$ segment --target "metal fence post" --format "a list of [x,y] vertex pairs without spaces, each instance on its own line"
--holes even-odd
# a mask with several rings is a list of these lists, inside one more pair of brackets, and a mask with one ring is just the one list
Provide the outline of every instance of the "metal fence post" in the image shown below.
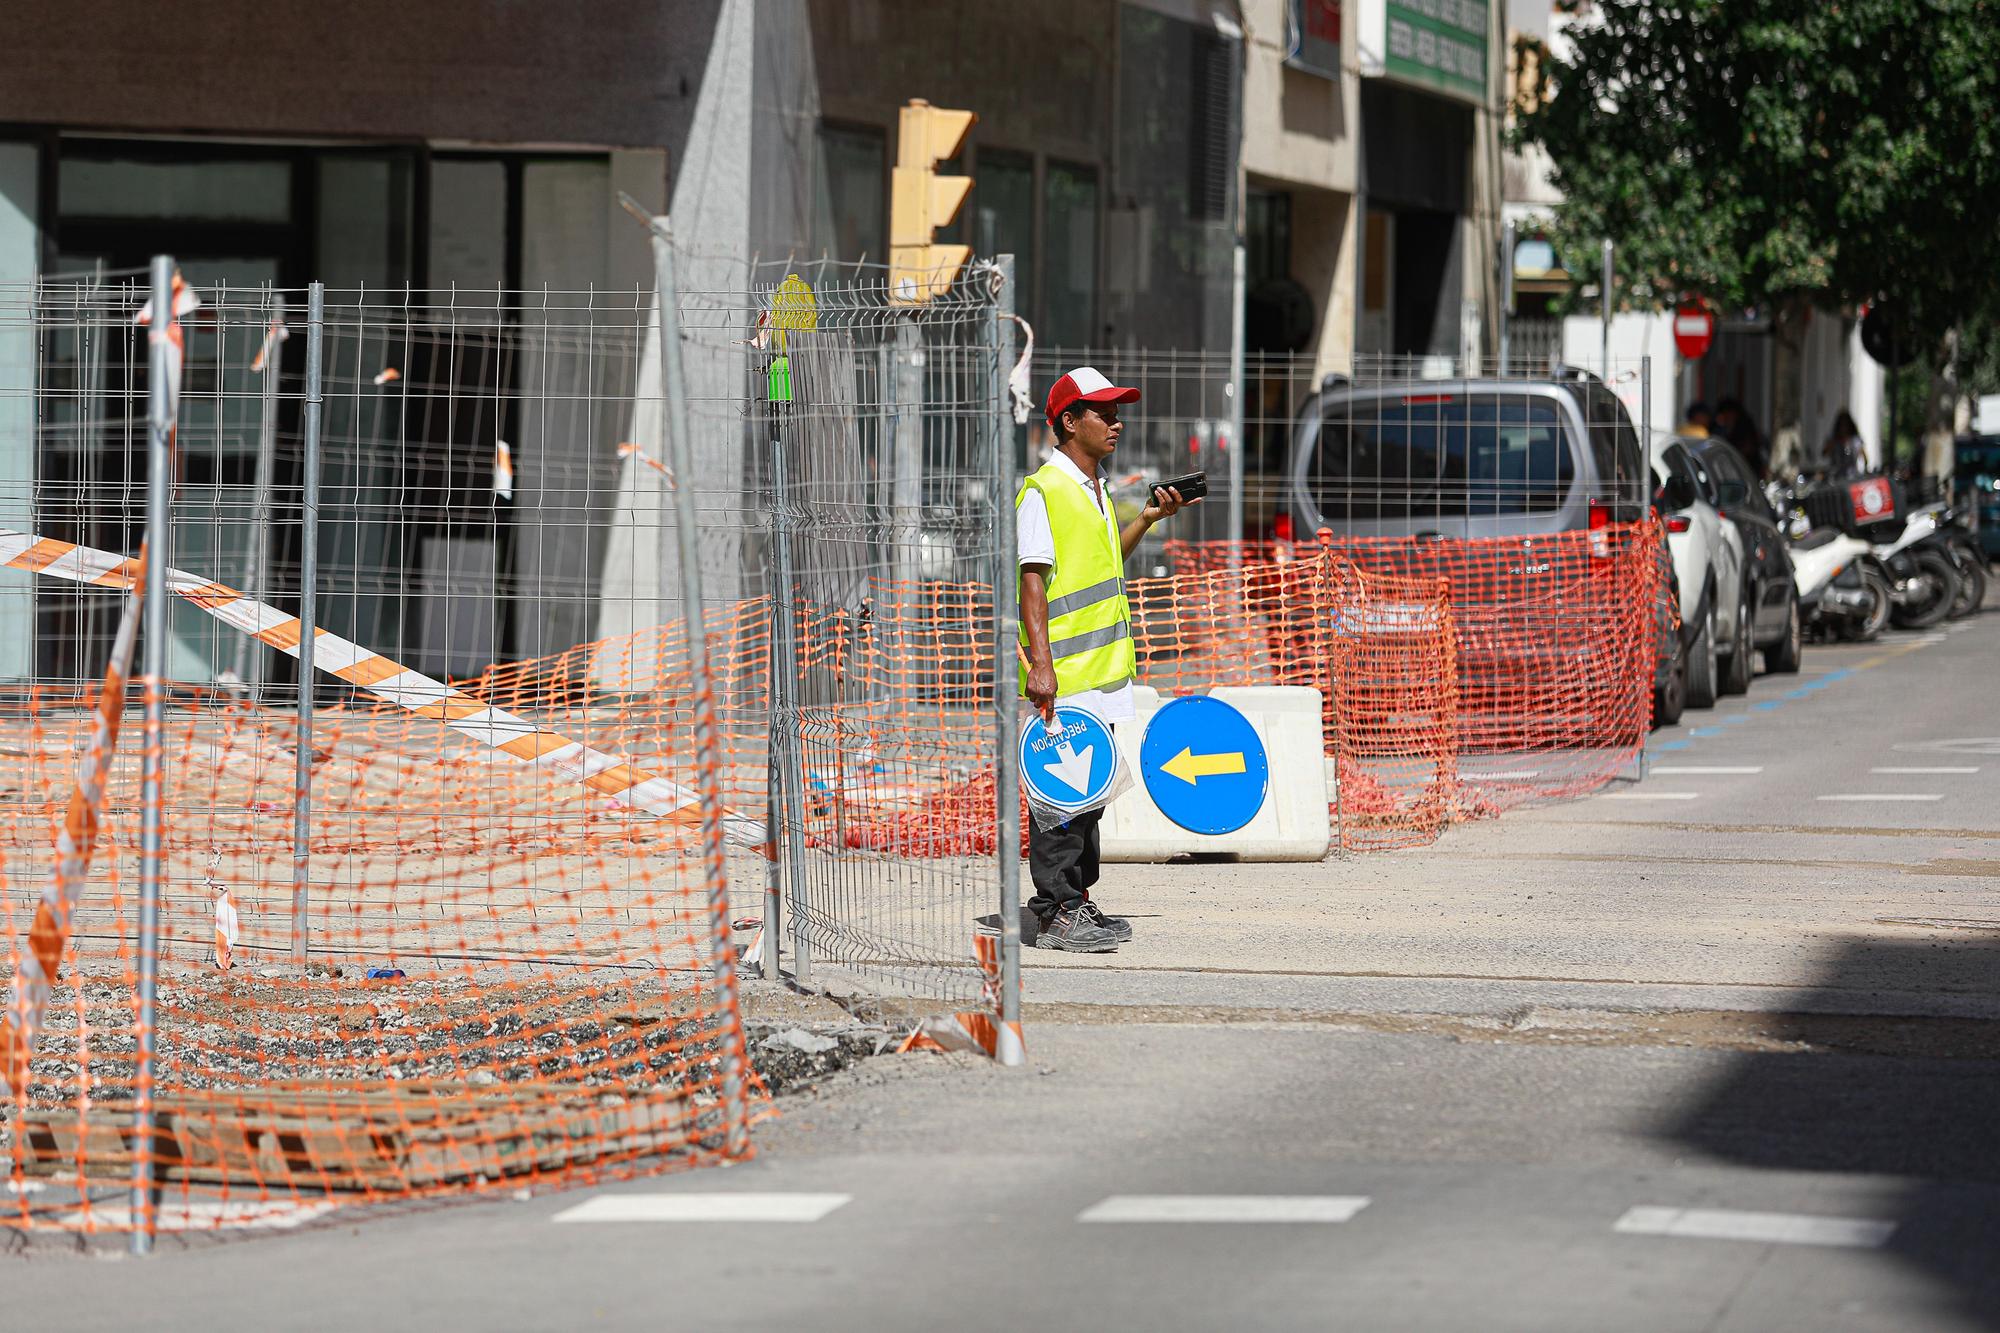
[[313,732],[314,674],[321,431],[323,390],[322,373],[324,310],[324,284],[315,281],[309,286],[306,391],[304,410],[301,524],[301,580],[299,602],[300,635],[298,661],[291,958],[301,966],[307,961],[309,940],[308,923]]
[[[269,534],[271,498],[273,485],[276,417],[282,357],[281,352],[285,303],[282,294],[273,292],[262,352],[258,446],[250,519],[249,548],[246,554],[246,590],[250,599],[263,601],[268,582]],[[245,633],[237,639],[236,674],[246,688],[250,685],[253,637]],[[257,684],[263,684],[261,668]],[[261,666],[263,659],[260,653],[256,659]]]
[[1613,290],[1615,278],[1615,249],[1612,241],[1607,238],[1602,241],[1601,301],[1601,374],[1607,385],[1611,378],[1610,356],[1614,303]]
[[725,1013],[738,1017],[735,1033],[722,1055],[724,1068],[722,1098],[725,1109],[725,1153],[734,1158],[747,1151],[747,1108],[744,1098],[745,1051],[738,1004],[735,952],[730,933],[728,890],[723,837],[723,801],[715,694],[705,632],[694,458],[690,434],[672,234],[666,218],[653,217],[651,223],[660,316],[660,349],[667,462],[677,483],[672,487],[683,610],[694,697],[693,710],[705,882],[710,910],[714,973]]
[[996,817],[999,882],[998,922],[1001,946],[1001,1028],[995,1054],[1002,1064],[1023,1065],[1025,1052],[1013,1037],[1020,1025],[1020,811],[1019,774],[1014,753],[1018,723],[1018,684],[1015,661],[1019,640],[1016,570],[1015,483],[1007,385],[1013,357],[1015,259],[1003,254],[996,260],[1001,282],[993,314],[991,388],[986,400],[990,420],[995,530],[993,579]]
[[[1648,497],[1653,437],[1651,365],[1652,359],[1649,353],[1641,357],[1641,388],[1640,392],[1642,421],[1639,432],[1642,446],[1642,471],[1634,484],[1638,491],[1638,511],[1643,517],[1648,511]],[[1638,780],[1645,781],[1650,765],[1650,726],[1642,725],[1638,761]],[[1645,687],[1641,713],[1647,713],[1651,704],[1651,689]],[[1649,615],[1648,624],[1654,623]]]
[[919,553],[923,538],[924,468],[924,432],[923,413],[924,377],[920,331],[912,318],[899,315],[894,318],[888,389],[892,422],[891,546],[895,562],[894,575],[897,631],[907,660],[917,660],[910,641],[921,568]]
[[164,695],[169,635],[165,574],[171,560],[169,507],[173,480],[170,435],[174,424],[170,391],[170,332],[174,323],[174,260],[164,255],[152,259],[149,350],[146,536],[143,600],[143,640],[142,802],[138,940],[138,1012],[130,1217],[133,1224],[130,1247],[135,1256],[150,1253],[157,1223],[154,1202],[154,1094],[161,893],[164,870],[163,808],[164,780]]
[[[773,553],[774,559],[772,675],[771,770],[775,793],[771,800],[778,817],[769,830],[774,860],[773,873],[783,872],[791,930],[794,978],[798,985],[809,986],[812,974],[803,837],[805,806],[802,747],[797,700],[798,666],[795,583],[790,546],[790,494],[786,468],[785,445],[776,423],[780,406],[774,402],[770,454],[773,496]],[[775,953],[778,938],[772,933],[766,938],[766,949]]]
[[1229,375],[1229,452],[1227,464],[1229,490],[1226,537],[1232,544],[1231,565],[1240,565],[1244,559],[1241,543],[1244,537],[1246,462],[1244,454],[1246,313],[1247,289],[1247,250],[1239,237],[1233,252],[1233,294]]

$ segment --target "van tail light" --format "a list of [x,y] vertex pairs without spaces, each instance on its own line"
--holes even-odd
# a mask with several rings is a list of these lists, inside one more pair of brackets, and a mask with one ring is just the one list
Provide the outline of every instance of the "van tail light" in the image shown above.
[[1588,528],[1594,532],[1609,527],[1611,520],[1610,508],[1600,500],[1591,500],[1588,506]]
[[1272,529],[1275,540],[1281,543],[1290,543],[1296,540],[1295,520],[1290,513],[1280,512],[1274,517]]
[[1608,530],[1611,523],[1611,509],[1601,500],[1590,500],[1588,511],[1588,522],[1590,549],[1593,558],[1602,560],[1611,558],[1611,544]]
[[1680,534],[1690,531],[1692,524],[1691,518],[1684,514],[1676,514],[1670,516],[1667,521],[1667,529],[1669,533]]

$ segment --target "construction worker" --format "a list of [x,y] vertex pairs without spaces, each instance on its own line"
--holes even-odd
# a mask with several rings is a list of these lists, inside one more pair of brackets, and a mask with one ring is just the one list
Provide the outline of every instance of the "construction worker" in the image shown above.
[[[1056,380],[1046,400],[1046,416],[1058,446],[1050,461],[1025,481],[1017,497],[1017,533],[1022,641],[1021,694],[1049,721],[1057,704],[1084,709],[1109,726],[1135,719],[1136,658],[1123,577],[1124,562],[1152,526],[1185,504],[1178,490],[1156,489],[1143,513],[1120,529],[1100,469],[1115,450],[1122,430],[1118,408],[1141,397],[1136,388],[1114,386],[1096,369],[1081,366]],[[1029,863],[1035,892],[1029,904],[1039,920],[1036,947],[1088,953],[1109,952],[1133,936],[1129,921],[1102,913],[1088,892],[1099,878],[1099,808],[1045,830],[1029,820]]]

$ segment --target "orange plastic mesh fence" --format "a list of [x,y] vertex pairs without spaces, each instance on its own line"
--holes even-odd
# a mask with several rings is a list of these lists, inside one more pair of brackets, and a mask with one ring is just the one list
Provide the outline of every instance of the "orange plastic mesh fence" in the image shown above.
[[[1434,837],[1449,811],[1453,791],[1455,670],[1451,611],[1440,581],[1364,574],[1339,555],[1311,552],[1305,558],[1129,582],[1141,681],[1166,695],[1193,693],[1221,686],[1302,685],[1321,691],[1329,727],[1326,753],[1336,762],[1334,811],[1342,847],[1357,850],[1419,843]],[[994,847],[994,785],[990,767],[934,789],[912,808],[851,825],[850,843],[919,856],[984,855]],[[1350,725],[1335,727],[1344,702]]]
[[[974,938],[1000,883],[993,843],[992,579],[1003,400],[991,276],[983,271],[918,311],[891,306],[883,266],[815,264],[807,271],[684,255],[680,338],[691,476],[667,462],[660,319],[651,291],[330,293],[325,315],[311,786],[305,833],[295,840],[297,615],[306,575],[297,517],[305,459],[304,294],[208,287],[189,329],[174,524],[157,1080],[159,1179],[188,1225],[224,1225],[325,1197],[379,1200],[661,1168],[736,1152],[765,1050],[751,1050],[721,962],[806,956],[924,996],[980,1000],[992,990]],[[134,288],[93,280],[0,290],[1,436],[42,458],[0,548],[0,982],[45,955],[59,977],[25,1077],[9,1078],[0,1107],[0,1217],[15,1226],[124,1229],[136,1060],[138,749],[129,733],[110,768],[94,870],[79,909],[54,936],[35,917],[129,579],[145,488],[132,486],[147,403]],[[681,577],[681,506],[692,501],[703,583],[720,771],[702,771]],[[880,832],[986,771],[985,836],[955,847]],[[705,866],[700,832],[712,778],[727,842],[721,867]],[[304,961],[294,962],[293,878],[307,864]],[[801,779],[801,800],[774,809],[773,761]]]
[[[303,336],[277,342],[278,293],[211,288],[188,326],[173,529],[163,883],[152,1142],[162,1217],[198,1229],[330,1205],[583,1180],[740,1153],[740,1128],[759,1107],[741,1013],[716,965],[730,943],[701,845],[702,769],[692,730],[697,687],[678,601],[602,594],[579,576],[603,559],[604,531],[587,523],[636,467],[616,451],[633,420],[648,310],[642,297],[549,299],[524,327],[514,299],[476,311],[328,303],[321,590],[308,824],[296,840],[297,519]],[[50,285],[0,291],[1,428],[8,447],[43,451],[32,491],[3,497],[40,529],[0,531],[0,891],[0,984],[44,957],[56,979],[26,1066],[0,1061],[0,1223],[88,1231],[146,1226],[127,1205],[137,1073],[140,736],[131,718],[108,767],[87,891],[66,919],[41,906],[120,613],[129,604],[142,488],[127,484],[145,423],[145,349],[129,288]],[[770,605],[736,587],[705,618],[724,752],[720,783],[731,876],[761,899]],[[493,659],[502,627],[518,642],[576,642],[608,603],[644,627],[447,682]],[[496,430],[513,432],[537,524],[520,524],[518,574],[501,563],[513,477]],[[305,853],[304,959],[294,962],[294,876]]]
[[1318,543],[1181,544],[1168,548],[1177,568],[1193,571],[1227,568],[1233,561],[1332,555],[1365,576],[1439,582],[1449,591],[1457,682],[1453,750],[1456,754],[1454,817],[1477,817],[1527,802],[1578,796],[1598,789],[1626,768],[1642,746],[1650,718],[1663,591],[1658,526],[1644,523],[1538,536],[1440,541],[1332,538]]
[[1234,566],[1220,561],[1205,571],[1131,583],[1143,681],[1166,694],[1187,694],[1221,686],[1302,685],[1321,692],[1325,754],[1334,761],[1332,810],[1339,846],[1348,851],[1417,844],[1435,838],[1451,806],[1456,745],[1453,617],[1441,580],[1369,574],[1332,551],[1307,550],[1290,559]]
[[[163,900],[155,1145],[166,1215],[222,1226],[329,1197],[368,1201],[609,1175],[715,1158],[747,1104],[724,1099],[725,1062],[745,1057],[742,1021],[715,981],[713,927],[695,828],[651,817],[548,768],[521,763],[401,708],[358,699],[320,710],[315,737],[308,967],[288,967],[292,904],[293,717],[216,691],[180,691],[168,712],[167,890]],[[26,1087],[10,1089],[0,1159],[19,1186],[0,1206],[9,1224],[124,1229],[136,1005],[132,863],[138,832],[138,752],[128,743],[110,770],[96,884],[80,910]],[[458,684],[463,695],[690,785],[685,674],[625,697],[579,687],[635,646],[599,643]],[[1,930],[10,956],[22,943],[91,714],[32,692],[8,710]],[[750,603],[710,618],[711,635],[737,637],[717,684],[726,715],[744,718],[750,680],[761,707],[766,607]],[[681,635],[662,629],[643,648],[647,662],[675,660]],[[725,784],[726,799],[762,800],[762,771]],[[762,864],[754,850],[731,848],[737,862]],[[240,926],[218,939],[224,912]]]

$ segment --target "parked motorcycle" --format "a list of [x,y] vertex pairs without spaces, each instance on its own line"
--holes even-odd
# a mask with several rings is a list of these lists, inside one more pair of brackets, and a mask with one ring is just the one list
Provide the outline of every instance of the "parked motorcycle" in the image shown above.
[[1908,511],[1901,533],[1888,541],[1875,543],[1873,550],[1890,575],[1892,591],[1891,619],[1899,628],[1927,629],[1943,621],[1955,610],[1964,594],[1964,580],[1960,571],[1960,562],[1945,534],[1946,504],[1930,504]]
[[1957,565],[1961,581],[1961,592],[1950,613],[1953,619],[1976,613],[1982,608],[1988,588],[1988,568],[1986,555],[1978,532],[1975,527],[1974,496],[1967,494],[1948,506],[1941,521],[1941,535]]
[[1801,611],[1809,632],[1859,642],[1874,640],[1888,624],[1893,607],[1893,589],[1889,573],[1869,543],[1831,526],[1814,526],[1793,488],[1775,483],[1766,489],[1774,512],[1784,516]]

